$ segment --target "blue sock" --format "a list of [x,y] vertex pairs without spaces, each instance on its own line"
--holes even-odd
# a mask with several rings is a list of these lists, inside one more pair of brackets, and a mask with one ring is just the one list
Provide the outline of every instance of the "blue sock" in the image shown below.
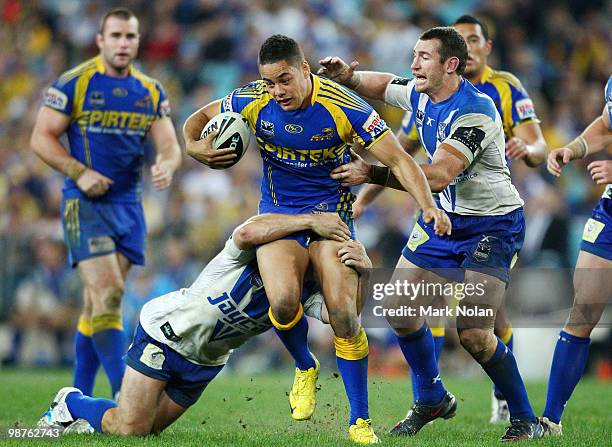
[[434,341],[430,330],[426,322],[421,329],[414,333],[404,336],[397,336],[399,345],[412,371],[414,371],[413,380],[418,389],[417,393],[419,402],[426,405],[434,405],[440,402],[444,396],[446,391],[440,378],[435,355]]
[[516,361],[512,353],[501,340],[497,338],[498,343],[494,354],[489,360],[481,364],[481,366],[497,387],[501,390],[507,401],[511,419],[516,419],[536,421],[536,418],[530,404],[525,387],[519,372]]
[[367,381],[368,375],[368,356],[359,360],[347,360],[340,357],[336,356],[337,364],[338,368],[343,380],[345,389],[350,405],[350,414],[349,425],[353,425],[358,418],[369,419],[368,400],[368,385]]
[[85,396],[92,396],[95,380],[100,363],[94,347],[92,337],[85,335],[79,331],[77,331],[74,338],[75,354],[75,362],[73,386],[81,390]]
[[[502,392],[497,385],[493,385],[494,394],[496,398],[501,400],[505,400],[504,396]],[[513,342],[514,338],[512,334],[506,344],[505,342],[505,344],[512,353],[513,351]]]
[[298,369],[305,371],[315,366],[315,362],[313,357],[308,348],[308,324],[306,316],[302,314],[300,320],[291,329],[285,330],[280,330],[275,326],[274,328],[279,338],[295,360],[295,364]]
[[124,351],[124,336],[122,330],[114,329],[106,329],[98,332],[94,332],[92,336],[94,346],[96,350],[98,357],[104,368],[110,382],[113,398],[120,388],[125,369],[125,364],[123,359]]
[[117,407],[117,405],[114,401],[107,399],[88,397],[76,392],[72,392],[67,395],[66,402],[68,409],[73,419],[83,418],[89,422],[96,432],[102,432],[102,419],[105,412],[111,408]]
[[[445,336],[444,335],[440,336],[433,336],[434,344],[434,350],[437,364],[439,365],[440,358],[443,350],[445,340]],[[414,371],[411,367],[410,370],[413,395],[413,399],[415,402],[419,400],[419,395],[418,388],[416,385],[416,381]]]
[[580,337],[572,335],[562,330],[555,348],[548,386],[546,405],[543,415],[556,424],[560,423],[561,417],[566,404],[579,381],[585,369],[588,358],[590,343],[590,338]]

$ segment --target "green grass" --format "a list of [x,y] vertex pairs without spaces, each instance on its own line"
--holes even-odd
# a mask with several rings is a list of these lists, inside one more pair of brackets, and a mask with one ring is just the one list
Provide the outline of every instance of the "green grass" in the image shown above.
[[[291,373],[259,375],[253,377],[230,375],[221,376],[211,384],[197,404],[160,436],[146,438],[146,445],[183,446],[241,445],[248,446],[309,446],[354,445],[347,441],[347,424],[348,407],[341,380],[329,372],[323,372],[319,380],[321,389],[317,396],[317,409],[311,421],[297,423],[290,419],[286,393],[292,380]],[[445,384],[459,399],[458,415],[450,421],[439,421],[423,429],[416,438],[408,440],[388,437],[384,434],[399,419],[405,415],[410,394],[407,380],[388,380],[374,377],[370,379],[370,397],[371,413],[376,430],[385,446],[452,446],[499,445],[497,441],[504,430],[504,426],[493,426],[488,423],[491,388],[485,379],[446,379]],[[68,371],[46,370],[1,370],[0,375],[1,380],[0,407],[0,425],[5,435],[7,426],[33,426],[59,388],[70,383],[71,377]],[[612,444],[612,418],[610,414],[612,386],[586,378],[577,388],[564,417],[564,437],[537,441],[536,445],[599,446]],[[142,446],[143,440],[96,434],[85,438],[78,435],[67,436],[61,440],[61,445],[88,446]],[[536,412],[540,413],[544,405],[546,387],[545,383],[529,383],[528,388]],[[107,393],[105,381],[100,376],[101,385],[96,392]],[[58,441],[37,440],[28,444],[53,444]],[[7,445],[23,445],[25,441],[3,442]]]

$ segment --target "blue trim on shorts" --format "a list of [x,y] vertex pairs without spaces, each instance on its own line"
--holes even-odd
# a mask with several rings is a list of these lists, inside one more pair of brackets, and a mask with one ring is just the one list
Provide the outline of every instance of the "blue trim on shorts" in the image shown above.
[[[174,402],[184,408],[191,406],[198,400],[207,386],[222,369],[225,365],[215,366],[205,366],[196,364],[188,360],[168,346],[152,338],[142,327],[139,323],[136,329],[133,341],[125,357],[126,365],[148,377],[166,382],[165,391]],[[145,349],[153,344],[152,352],[144,353]],[[149,365],[142,360],[148,357]],[[155,362],[155,367],[150,366]],[[156,358],[151,358],[152,354]]]

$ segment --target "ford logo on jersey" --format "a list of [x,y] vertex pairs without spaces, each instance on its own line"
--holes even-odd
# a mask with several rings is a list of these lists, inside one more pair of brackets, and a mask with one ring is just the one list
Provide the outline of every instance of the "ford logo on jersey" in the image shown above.
[[285,130],[289,133],[294,134],[298,134],[302,132],[303,131],[303,127],[299,125],[295,124],[288,124],[286,125],[285,126]]

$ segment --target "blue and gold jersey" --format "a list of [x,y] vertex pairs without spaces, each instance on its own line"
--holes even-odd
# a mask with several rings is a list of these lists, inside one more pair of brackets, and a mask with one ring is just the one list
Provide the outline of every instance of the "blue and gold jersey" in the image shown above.
[[[514,129],[520,125],[531,122],[538,123],[540,122],[536,115],[532,101],[520,82],[515,76],[508,72],[494,70],[486,65],[484,72],[479,82],[473,85],[479,90],[484,93],[492,99],[502,119],[506,142],[514,136]],[[411,112],[407,112],[402,122],[402,129],[405,134],[408,141],[418,141],[418,136],[414,122],[414,118]]]
[[349,146],[355,141],[368,148],[388,131],[386,124],[371,106],[352,92],[329,79],[312,75],[313,90],[310,104],[306,107],[292,112],[284,111],[267,91],[264,81],[257,81],[232,91],[222,102],[222,111],[231,111],[240,113],[247,119],[254,134],[263,160],[263,174],[261,188],[260,212],[286,212],[333,211],[350,215],[353,198],[349,188],[341,187],[338,181],[331,178],[329,173],[335,168],[350,161]]
[[[161,84],[132,67],[128,76],[121,78],[111,77],[104,74],[104,66],[100,55],[64,73],[47,91],[44,98],[44,105],[69,116],[70,122],[67,132],[71,155],[87,166],[112,179],[114,183],[100,200],[118,202],[135,202],[140,200],[145,139],[152,123],[157,119],[169,115],[170,111],[166,94]],[[73,180],[67,178],[64,185],[65,197],[85,197]]]

